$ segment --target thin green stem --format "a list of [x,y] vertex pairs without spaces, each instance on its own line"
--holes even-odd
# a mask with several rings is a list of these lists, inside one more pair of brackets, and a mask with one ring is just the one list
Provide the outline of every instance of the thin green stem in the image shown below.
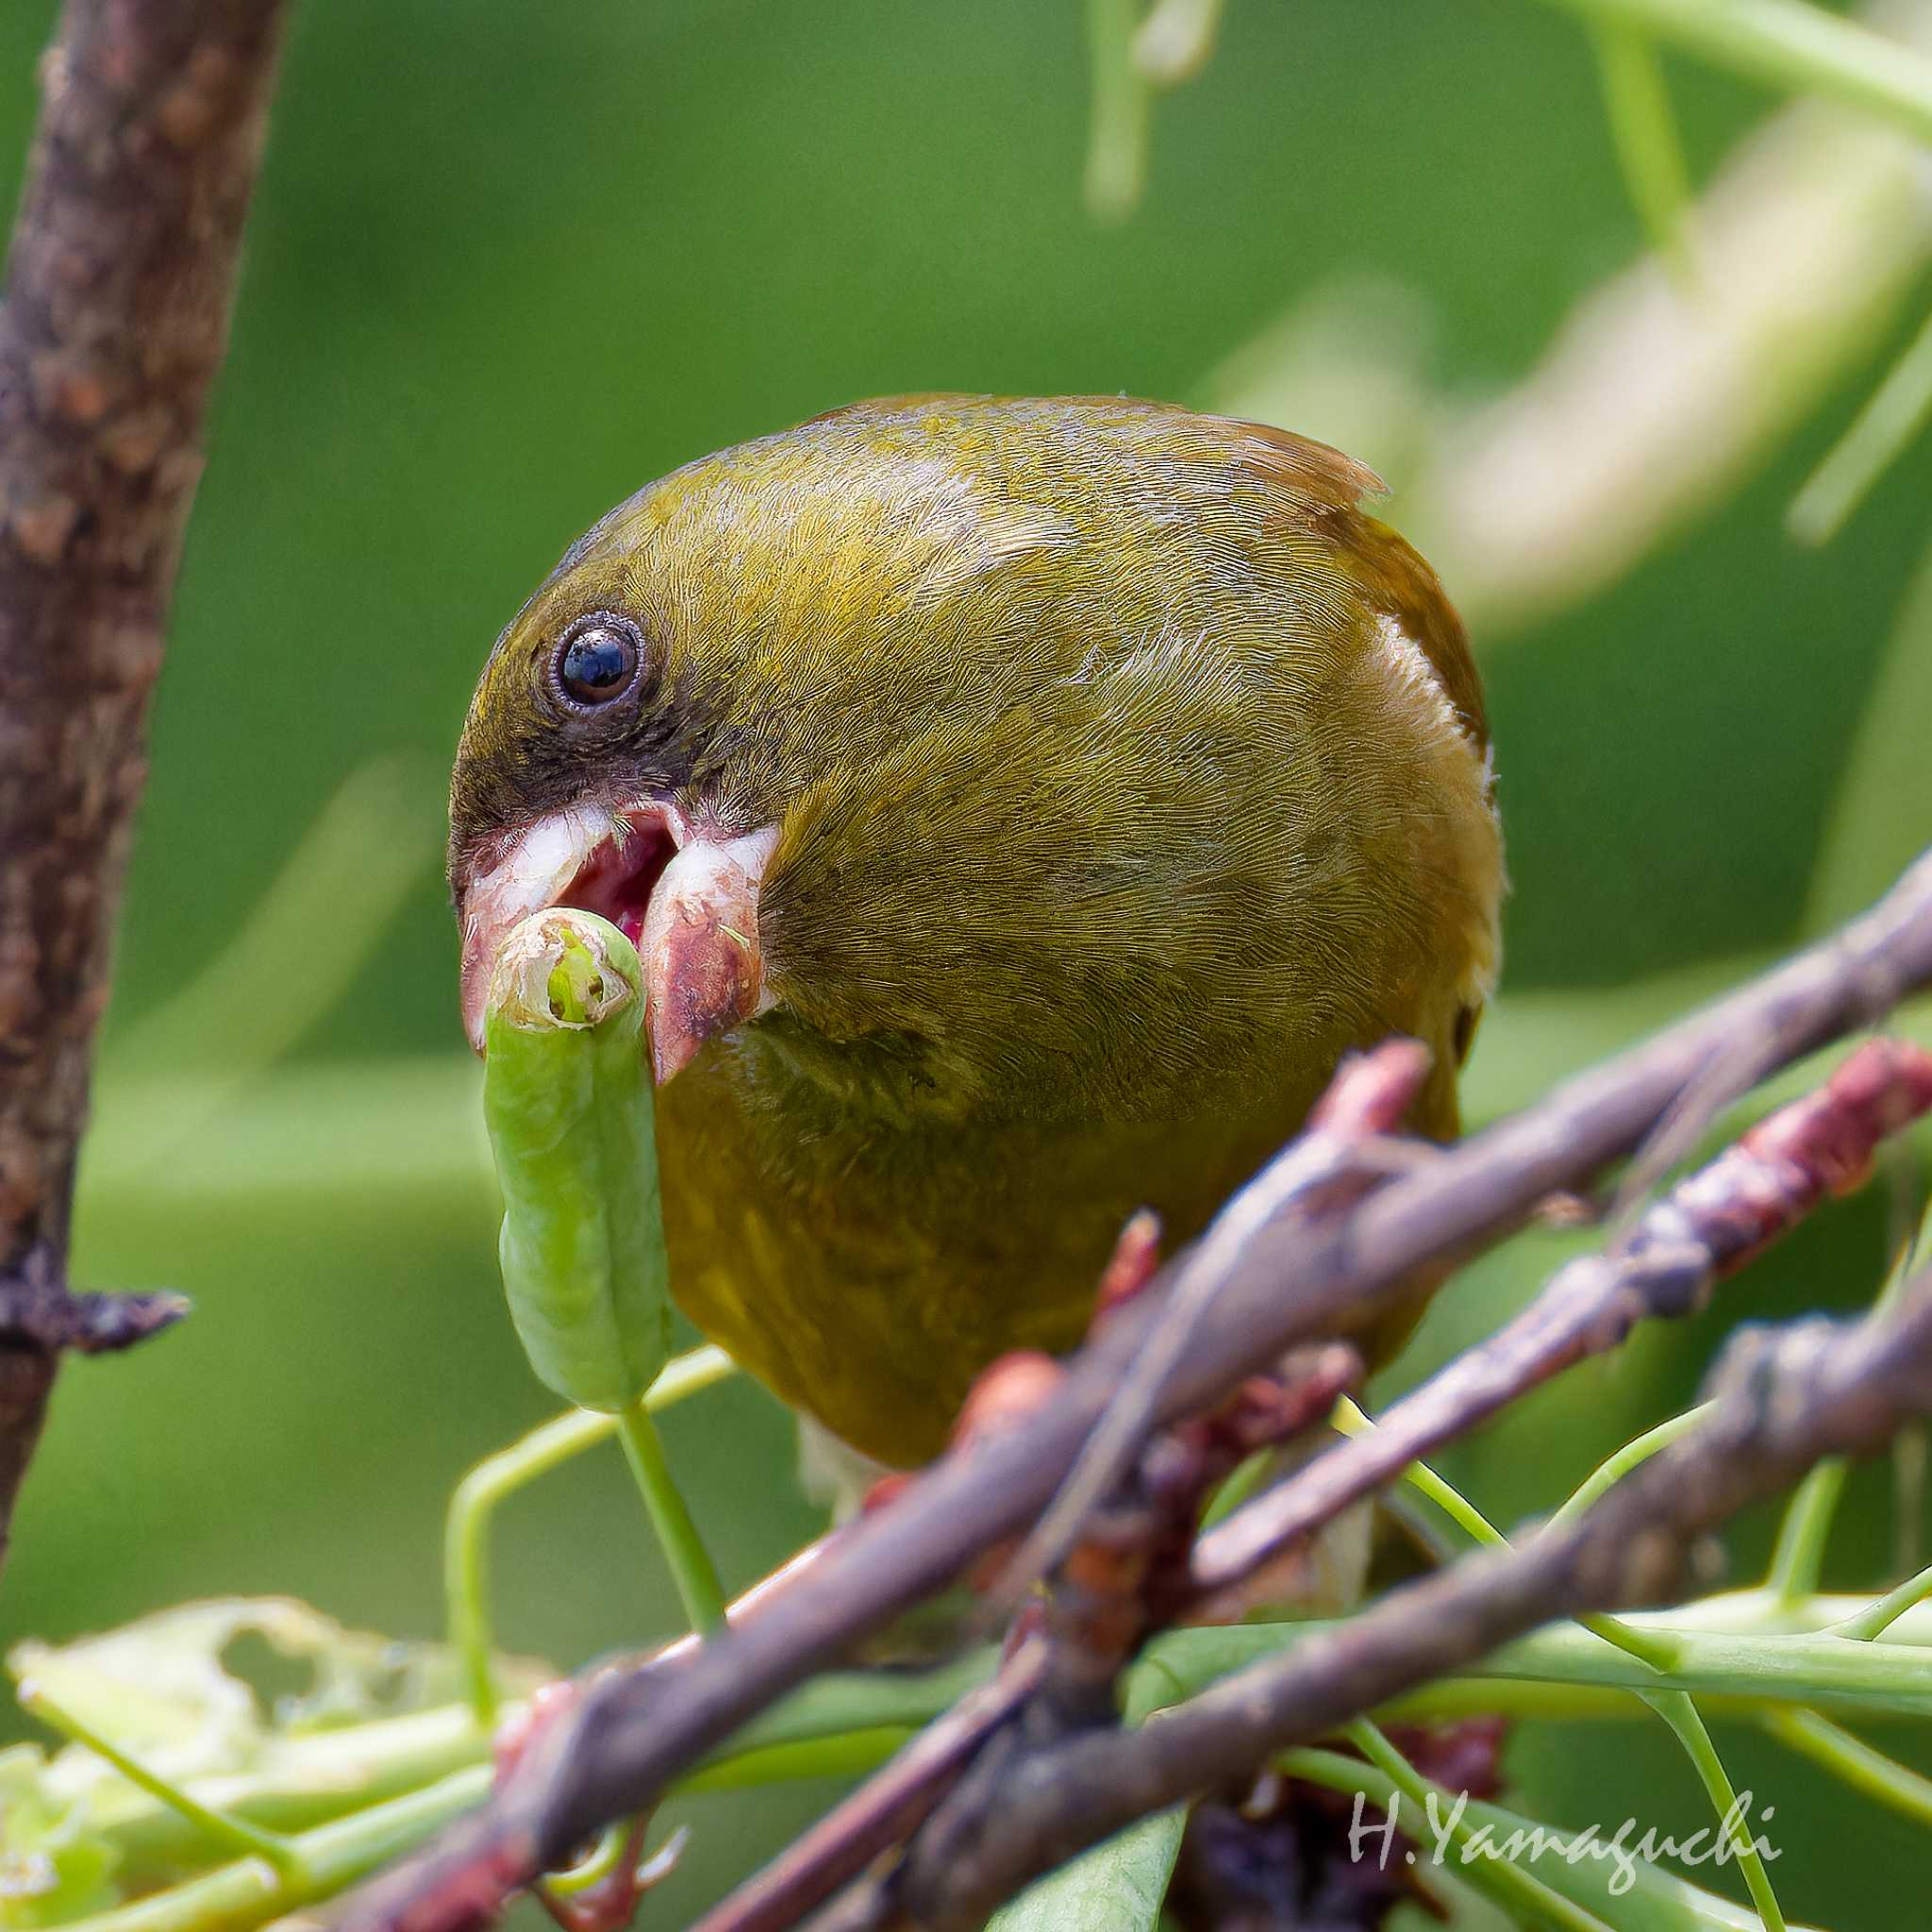
[[[1465,1858],[1464,1876],[1513,1914],[1526,1913],[1533,1919],[1568,1932],[1612,1932],[1601,1918],[1552,1890],[1533,1874],[1507,1858]],[[1475,1835],[1454,1807],[1451,1794],[1419,1774],[1372,1722],[1359,1719],[1346,1727],[1346,1735],[1372,1765],[1380,1770],[1394,1788],[1428,1815],[1441,1817],[1441,1834],[1460,1852],[1470,1851]]]
[[[489,1540],[496,1507],[506,1497],[617,1432],[617,1416],[574,1409],[542,1425],[506,1449],[478,1462],[455,1489],[445,1520],[444,1583],[450,1642],[460,1656],[466,1694],[478,1723],[487,1731],[495,1722],[500,1703],[491,1662],[492,1630],[489,1599]],[[721,1349],[707,1345],[674,1359],[660,1372],[644,1399],[653,1411],[665,1408],[733,1374],[735,1366]]]
[[[464,1703],[279,1738],[267,1767],[195,1776],[186,1788],[206,1807],[284,1835],[293,1835],[432,1783],[488,1757],[490,1737]],[[117,1801],[109,1834],[117,1855],[119,1876],[135,1890],[143,1890],[208,1862],[208,1843],[199,1825],[150,1793],[143,1800],[131,1790]]]
[[206,1932],[218,1925],[225,1932],[248,1932],[309,1902],[330,1896],[392,1858],[419,1845],[441,1827],[482,1802],[490,1794],[493,1768],[485,1762],[458,1773],[425,1789],[308,1831],[292,1840],[302,1876],[277,1870],[263,1856],[245,1857],[170,1889],[71,1923],[70,1932]]
[[1139,204],[1146,182],[1149,130],[1149,84],[1133,57],[1138,0],[1087,0],[1091,88],[1091,128],[1085,176],[1085,196],[1089,211],[1102,220],[1123,220]]
[[691,1626],[702,1634],[717,1628],[724,1623],[725,1598],[718,1574],[668,1465],[646,1395],[622,1411],[619,1420],[622,1444]]
[[1820,1461],[1803,1479],[1784,1515],[1770,1569],[1769,1587],[1782,1601],[1792,1602],[1815,1594],[1833,1520],[1848,1474],[1849,1464],[1840,1457]]
[[1681,1690],[1644,1691],[1644,1699],[1674,1730],[1700,1776],[1718,1817],[1721,1840],[1727,1837],[1766,1932],[1786,1932],[1786,1923],[1747,1819],[1740,1819],[1737,1794],[1694,1702]]
[[[1443,1510],[1477,1542],[1491,1547],[1507,1547],[1507,1539],[1477,1508],[1428,1465],[1415,1461],[1403,1472],[1402,1479]],[[1585,1628],[1658,1669],[1668,1669],[1677,1660],[1673,1640],[1651,1633],[1635,1631],[1617,1619],[1605,1615],[1590,1615],[1577,1619]],[[1330,1422],[1341,1433],[1352,1436],[1373,1429],[1376,1424],[1351,1398],[1339,1399]]]
[[1809,1709],[1772,1709],[1761,1715],[1765,1730],[1789,1747],[1813,1760],[1853,1787],[1924,1824],[1932,1824],[1932,1780],[1877,1751]]
[[[1835,1629],[1872,1607],[1870,1597],[1840,1591],[1823,1592],[1789,1605],[1781,1603],[1767,1587],[1760,1585],[1712,1593],[1665,1610],[1631,1613],[1631,1621],[1691,1631],[1724,1631],[1757,1637],[1774,1635],[1808,1635]],[[1932,1607],[1920,1606],[1905,1613],[1898,1621],[1907,1627],[1893,1635],[1895,1644],[1932,1647]]]
[[215,1842],[240,1854],[267,1860],[283,1878],[301,1886],[308,1880],[297,1841],[201,1803],[180,1787],[153,1771],[49,1697],[29,1680],[18,1686],[20,1707],[80,1746],[105,1760],[126,1780],[175,1812]]
[[1689,175],[1660,59],[1653,40],[1620,25],[1599,20],[1591,28],[1612,142],[1627,192],[1657,252],[1682,286],[1690,287],[1695,280],[1688,226],[1690,193]]
[[1636,1629],[1621,1619],[1603,1614],[1581,1616],[1577,1621],[1587,1630],[1658,1672],[1668,1672],[1679,1662],[1680,1651],[1676,1639],[1666,1634]]
[[1622,1477],[1705,1420],[1715,1406],[1707,1402],[1671,1418],[1625,1444],[1596,1469],[1548,1519],[1551,1527],[1565,1524],[1592,1507]]
[[460,1657],[466,1692],[478,1724],[486,1728],[494,1724],[501,1707],[491,1660],[493,1639],[490,1606],[489,1533],[497,1505],[511,1492],[615,1433],[616,1417],[574,1409],[539,1427],[514,1444],[476,1464],[455,1488],[445,1519],[444,1578],[449,1641]]
[[1794,540],[1816,546],[1829,541],[1851,517],[1884,473],[1932,420],[1932,320],[1928,320],[1844,433],[1798,491],[1787,512],[1787,527]]
[[1486,1545],[1502,1546],[1507,1541],[1484,1516],[1429,1465],[1418,1461],[1404,1472],[1403,1480],[1449,1516],[1475,1541]]
[[1621,25],[1681,47],[1708,62],[1782,91],[1831,99],[1881,119],[1924,142],[1932,140],[1932,62],[1909,45],[1800,0],[1549,0],[1594,23]]
[[[1402,1473],[1401,1479],[1438,1507],[1479,1543],[1499,1546],[1507,1544],[1507,1539],[1483,1514],[1428,1465],[1420,1461],[1409,1464]],[[1330,1418],[1331,1425],[1343,1435],[1353,1437],[1368,1433],[1378,1425],[1351,1397],[1339,1398]]]
[[1908,1611],[1932,1595],[1932,1566],[1907,1580],[1854,1616],[1831,1627],[1831,1634],[1847,1639],[1868,1641],[1877,1638]]

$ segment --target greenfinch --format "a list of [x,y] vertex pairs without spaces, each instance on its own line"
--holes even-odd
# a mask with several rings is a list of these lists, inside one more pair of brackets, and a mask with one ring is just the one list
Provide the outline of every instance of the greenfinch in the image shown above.
[[1131,399],[929,395],[866,402],[688,464],[622,503],[575,543],[495,642],[474,696],[452,779],[450,874],[462,928],[462,1004],[479,1046],[491,964],[508,928],[549,903],[601,912],[635,938],[643,962],[671,1283],[691,1319],[777,1393],[867,1457],[908,1467],[936,1453],[976,1372],[1004,1351],[1074,1346],[1122,1224],[1144,1207],[1181,1242],[1297,1127],[1344,1053],[1399,1032],[1434,1054],[1413,1124],[1439,1139],[1457,1131],[1456,1074],[1497,967],[1501,850],[1483,701],[1463,628],[1427,563],[1361,506],[1378,479],[1337,450],[1276,429]]

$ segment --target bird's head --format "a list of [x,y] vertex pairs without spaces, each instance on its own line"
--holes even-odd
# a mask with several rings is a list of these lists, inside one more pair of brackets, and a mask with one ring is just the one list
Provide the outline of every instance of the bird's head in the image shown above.
[[[920,946],[899,902],[909,890],[931,904],[947,870],[984,864],[996,827],[961,846],[940,821],[990,777],[975,744],[991,719],[985,667],[1009,656],[1027,613],[1014,599],[1030,559],[1066,535],[1058,515],[1008,503],[972,475],[974,432],[949,449],[921,401],[852,409],[688,465],[617,507],[574,546],[497,641],[474,696],[452,781],[449,870],[462,930],[462,1004],[469,1038],[480,1048],[491,963],[508,930],[531,912],[559,903],[604,914],[637,941],[644,967],[648,1038],[659,1084],[676,1074],[708,1041],[784,1003],[821,1042],[904,1029],[944,1005],[892,997]],[[879,952],[881,927],[904,942]]]

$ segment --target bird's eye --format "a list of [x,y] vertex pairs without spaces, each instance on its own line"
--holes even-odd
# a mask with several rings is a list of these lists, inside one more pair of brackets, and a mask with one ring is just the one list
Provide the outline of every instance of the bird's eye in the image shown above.
[[603,706],[629,690],[640,663],[640,641],[634,626],[625,620],[601,615],[575,627],[562,641],[555,661],[556,681],[565,696],[577,707]]

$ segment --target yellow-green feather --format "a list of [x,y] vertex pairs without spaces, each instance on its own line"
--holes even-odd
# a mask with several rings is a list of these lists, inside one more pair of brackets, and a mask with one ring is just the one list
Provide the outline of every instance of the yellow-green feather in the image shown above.
[[[1184,1240],[1297,1124],[1344,1050],[1399,1030],[1426,1040],[1440,1060],[1418,1121],[1424,1132],[1455,1131],[1454,1071],[1494,964],[1500,868],[1479,687],[1461,627],[1425,562],[1357,505],[1376,480],[1347,457],[1277,431],[1129,400],[930,397],[867,403],[687,466],[618,508],[577,547],[503,639],[480,687],[457,780],[458,831],[570,795],[669,784],[689,815],[734,830],[781,825],[762,890],[758,936],[778,1010],[715,1043],[658,1096],[675,1290],[693,1317],[774,1387],[870,1455],[903,1463],[933,1452],[974,1372],[1003,1349],[1072,1343],[1121,1220],[1147,1204]],[[588,755],[545,738],[529,696],[550,639],[575,614],[616,605],[664,651],[653,732]]]

